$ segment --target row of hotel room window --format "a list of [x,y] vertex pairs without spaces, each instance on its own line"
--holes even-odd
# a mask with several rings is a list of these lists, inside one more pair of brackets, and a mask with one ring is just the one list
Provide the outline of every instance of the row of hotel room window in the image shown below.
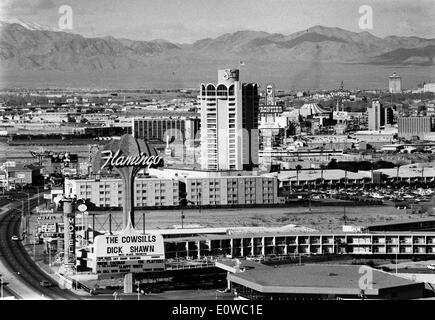
[[[256,181],[255,180],[251,180],[251,181],[248,180],[243,182],[241,181],[239,182],[248,185],[255,185]],[[88,184],[81,184],[79,189],[88,189],[92,188],[92,185]],[[152,187],[152,184],[136,184],[136,188]],[[109,189],[114,185],[107,184],[105,185],[99,185],[99,189]],[[190,182],[191,186],[202,186],[203,182]],[[274,181],[268,180],[264,181],[261,182],[265,185],[272,185]],[[162,186],[166,186],[168,184],[162,183],[157,183],[153,185],[155,186],[154,187],[158,188]],[[216,182],[211,181],[209,184],[211,186],[216,185],[214,186],[219,186],[220,182],[216,181]],[[235,186],[237,185],[237,181],[229,181],[228,180],[227,185],[231,185]],[[117,187],[122,189],[123,185],[119,183],[118,182]],[[173,183],[173,187],[178,187],[179,183]]]

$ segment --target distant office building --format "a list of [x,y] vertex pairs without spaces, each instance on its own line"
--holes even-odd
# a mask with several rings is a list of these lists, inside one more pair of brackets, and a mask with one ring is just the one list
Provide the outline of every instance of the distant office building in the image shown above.
[[372,102],[372,106],[367,109],[368,115],[368,129],[371,130],[379,130],[381,125],[382,120],[381,118],[382,114],[381,110],[382,108],[380,102],[376,100]]
[[435,83],[426,83],[423,88],[423,92],[430,92],[435,93]]
[[[16,166],[12,167],[8,167],[8,176],[7,176],[9,184],[16,185],[36,184],[40,184],[42,180],[41,169],[42,168],[31,165],[16,164]],[[4,175],[5,171],[0,171],[0,179],[5,179],[6,181],[6,176]]]
[[259,139],[258,120],[259,104],[259,99],[258,84],[254,83],[244,83],[242,86],[242,116],[243,138],[242,144],[243,148],[242,157],[243,170],[251,170],[255,167],[258,167]]
[[414,136],[418,136],[421,140],[426,135],[431,133],[435,131],[435,117],[423,116],[425,117],[398,117],[398,131],[399,137],[410,138]]
[[394,75],[389,76],[389,92],[392,93],[401,93],[402,89],[401,88],[401,77],[399,76],[395,73],[392,74]]
[[394,109],[390,107],[386,108],[384,108],[385,122],[385,124],[393,124],[395,122],[394,119]]
[[259,97],[257,84],[241,84],[239,80],[239,70],[232,70],[226,69],[218,71],[218,84],[201,84],[200,93],[198,97],[201,108],[201,167],[205,170],[251,170],[258,162],[258,117]]
[[200,126],[200,118],[178,117],[161,117],[157,118],[153,117],[145,117],[143,118],[134,118],[132,121],[132,128],[133,136],[137,139],[143,139],[149,141],[158,141],[165,142],[168,135],[170,139],[175,139],[175,141],[194,140],[195,136],[198,134]]
[[386,124],[393,124],[394,118],[394,112],[392,108],[387,108],[383,107],[379,100],[372,101],[372,106],[367,109],[368,117],[368,129],[374,131],[380,130],[385,127]]

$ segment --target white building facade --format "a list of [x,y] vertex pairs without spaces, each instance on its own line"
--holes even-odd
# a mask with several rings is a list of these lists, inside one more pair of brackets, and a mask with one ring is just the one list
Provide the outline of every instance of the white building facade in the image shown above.
[[[80,199],[87,199],[98,207],[121,207],[123,204],[123,190],[122,179],[113,177],[115,178],[89,179],[65,179],[65,185],[64,189],[66,197],[74,198],[76,196]],[[179,181],[174,179],[138,178],[135,179],[134,196],[135,206],[141,207],[164,206],[173,206],[179,204]]]
[[224,69],[226,70],[218,70],[218,84],[201,84],[200,93],[198,97],[201,111],[201,169],[206,170],[248,170],[258,163],[258,84],[241,84],[239,80],[239,70]]

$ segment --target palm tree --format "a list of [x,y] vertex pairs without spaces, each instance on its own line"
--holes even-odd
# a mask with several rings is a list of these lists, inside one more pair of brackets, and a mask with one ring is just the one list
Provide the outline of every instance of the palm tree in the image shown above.
[[185,217],[184,212],[184,206],[185,208],[188,204],[192,204],[195,205],[195,203],[194,202],[187,199],[185,195],[184,197],[180,199],[179,204],[181,207],[181,224],[182,230],[184,227],[184,221]]
[[303,167],[299,164],[295,167],[296,169],[297,179],[297,183],[299,186],[299,172],[302,168]]

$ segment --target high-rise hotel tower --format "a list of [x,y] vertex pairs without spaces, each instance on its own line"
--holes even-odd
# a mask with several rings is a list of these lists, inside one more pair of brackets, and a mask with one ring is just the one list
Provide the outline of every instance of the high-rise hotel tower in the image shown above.
[[389,76],[389,92],[394,94],[395,93],[401,93],[401,77],[399,76],[395,73],[392,74],[394,75]]
[[251,170],[258,165],[258,113],[259,105],[258,84],[248,83],[241,84],[239,80],[239,70],[235,69],[218,70],[218,84],[201,84],[199,99],[201,110],[201,169],[217,171],[224,170]]

